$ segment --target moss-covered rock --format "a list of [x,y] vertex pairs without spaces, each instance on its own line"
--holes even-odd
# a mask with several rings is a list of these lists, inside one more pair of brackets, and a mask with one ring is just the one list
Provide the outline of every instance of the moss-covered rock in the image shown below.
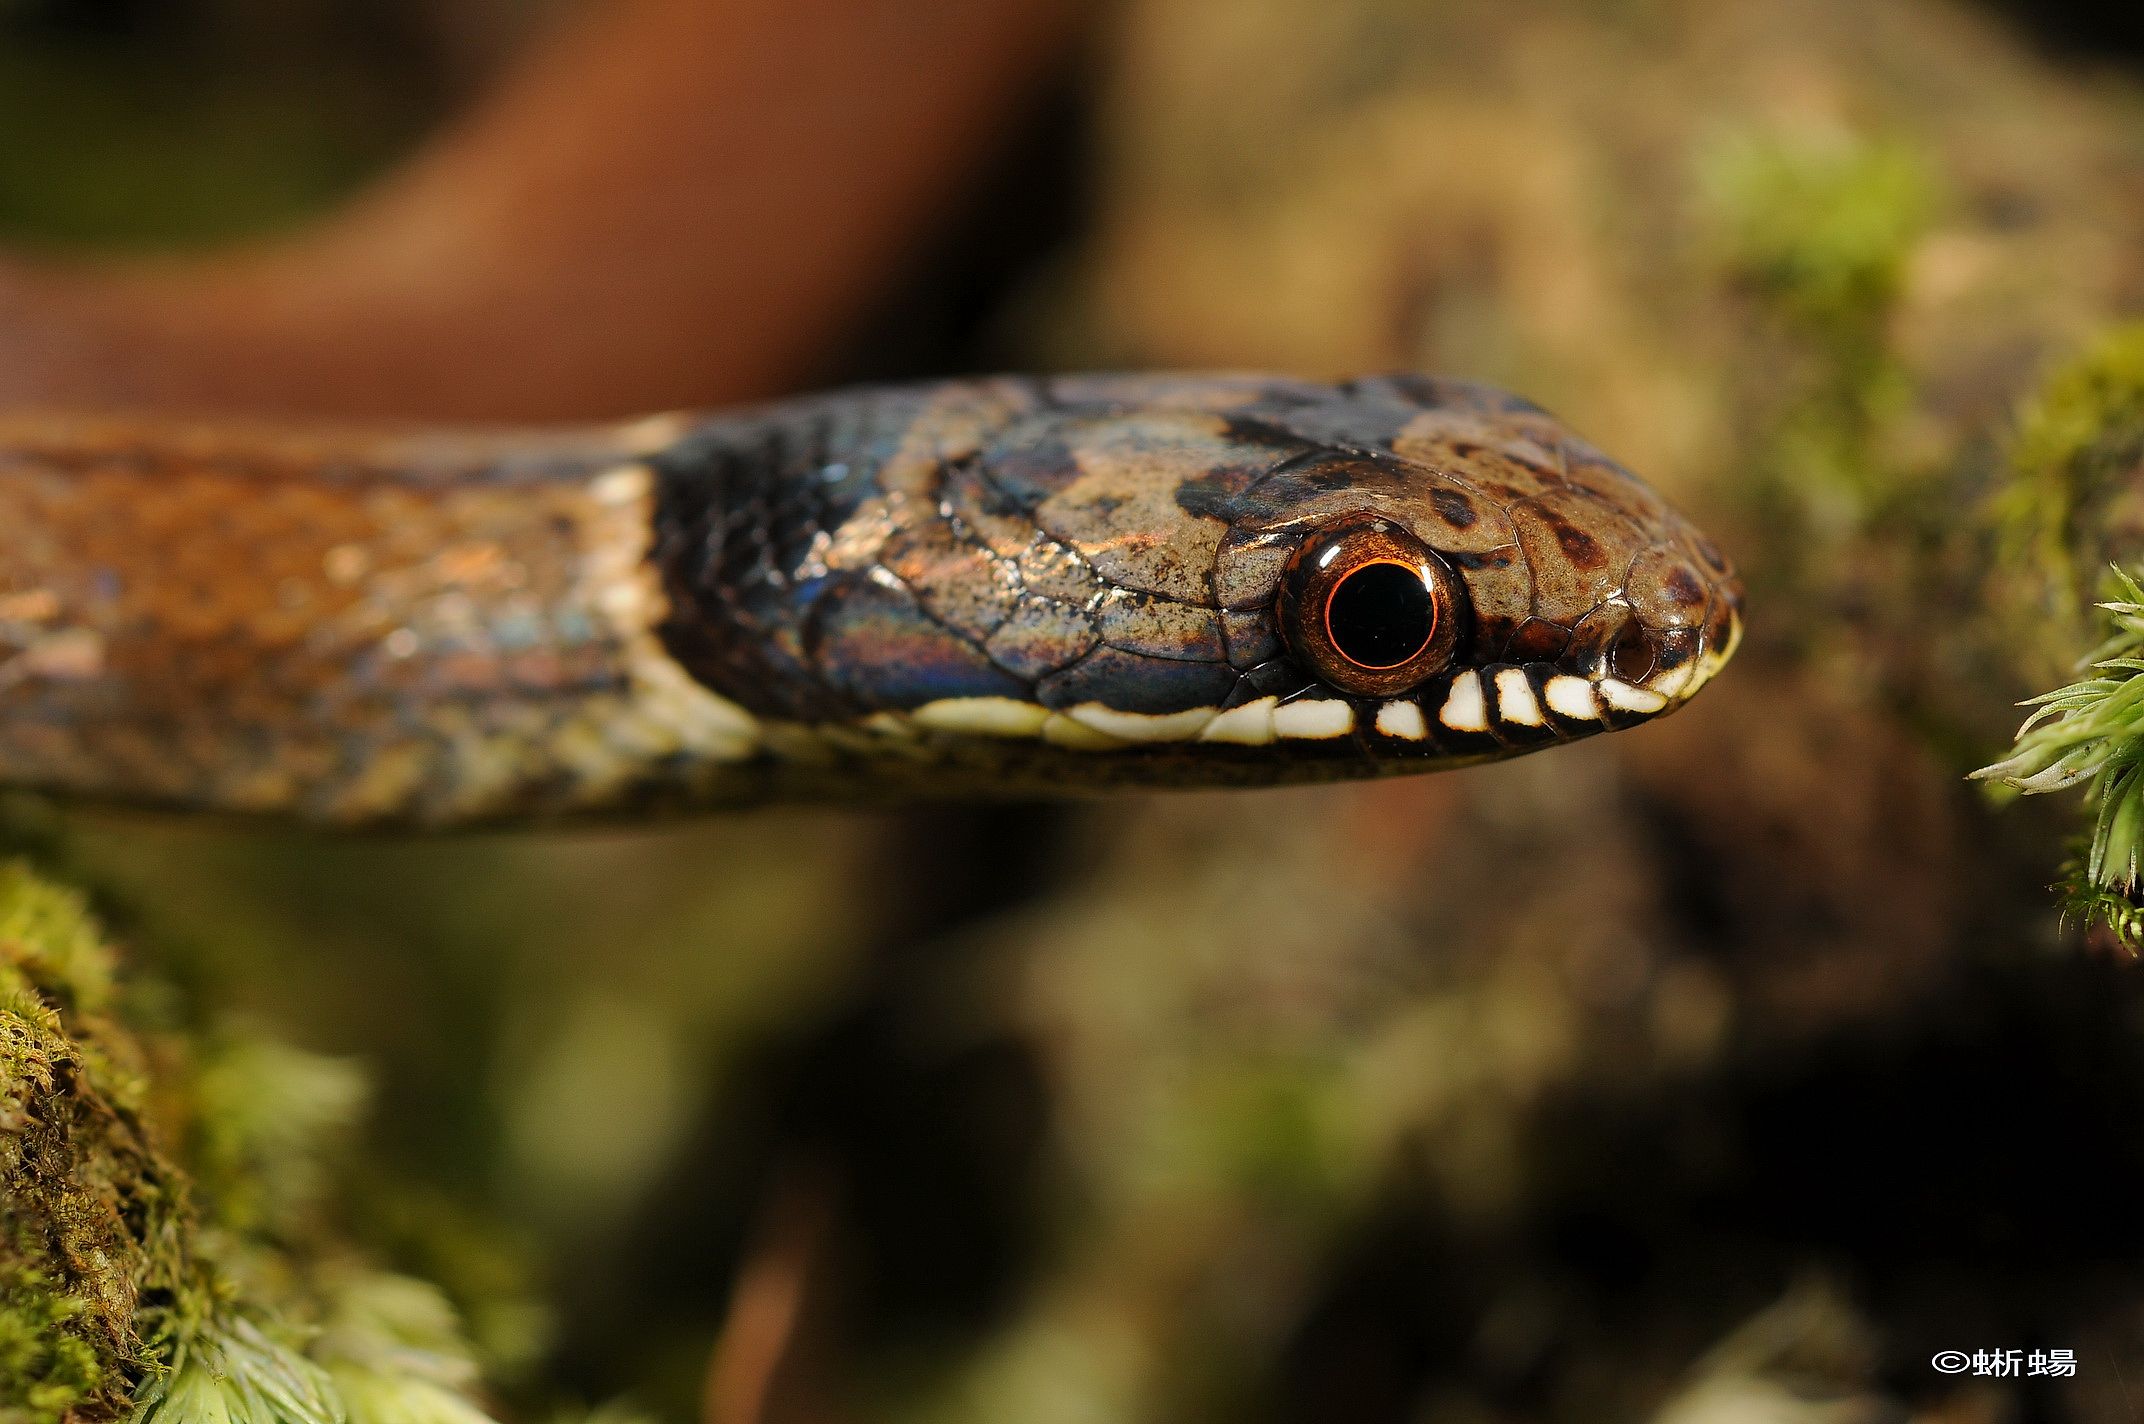
[[2104,587],[2109,564],[2144,549],[2144,485],[2136,478],[2144,466],[2144,322],[2119,326],[2062,366],[2024,403],[2011,449],[2012,483],[2000,508],[2008,563],[2020,583],[2043,594],[2041,609],[2073,630],[2072,643],[2083,642],[2085,610],[2095,588]]
[[142,1117],[146,1095],[142,1047],[111,1016],[114,994],[111,958],[77,896],[14,864],[0,869],[0,1419],[28,1421],[94,1419],[119,1411],[149,1364],[143,1331],[157,1329],[163,1310],[185,1295],[184,1196],[175,1168],[156,1149]]
[[331,1160],[336,1133],[356,1117],[366,1086],[355,1068],[238,1030],[165,1028],[115,972],[114,956],[80,895],[18,862],[0,864],[0,1424],[89,1424],[126,1417],[152,1424],[480,1424],[489,1416],[472,1398],[479,1371],[454,1310],[432,1286],[372,1266],[340,1226]]

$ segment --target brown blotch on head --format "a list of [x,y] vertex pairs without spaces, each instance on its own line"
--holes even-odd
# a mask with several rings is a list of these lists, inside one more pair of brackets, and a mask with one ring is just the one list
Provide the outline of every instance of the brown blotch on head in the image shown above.
[[1606,567],[1607,556],[1600,543],[1589,534],[1551,513],[1548,518],[1559,546],[1573,566],[1590,571]]
[[1447,524],[1456,529],[1466,529],[1475,524],[1478,516],[1471,503],[1463,494],[1453,490],[1438,489],[1431,492],[1430,499],[1437,516]]
[[1657,628],[1689,628],[1702,621],[1712,596],[1708,580],[1680,551],[1668,545],[1656,545],[1635,558],[1624,583],[1629,597],[1645,622]]

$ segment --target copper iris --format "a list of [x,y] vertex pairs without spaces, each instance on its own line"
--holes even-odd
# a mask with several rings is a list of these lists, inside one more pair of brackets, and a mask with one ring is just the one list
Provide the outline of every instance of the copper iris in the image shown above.
[[1292,651],[1323,679],[1343,691],[1360,695],[1391,695],[1414,686],[1447,666],[1457,646],[1463,598],[1462,587],[1440,557],[1389,518],[1364,513],[1336,520],[1308,539],[1291,559],[1282,585],[1281,610],[1283,630]]

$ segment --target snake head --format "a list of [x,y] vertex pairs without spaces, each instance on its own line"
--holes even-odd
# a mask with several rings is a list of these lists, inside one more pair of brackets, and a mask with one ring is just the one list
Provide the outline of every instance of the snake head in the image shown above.
[[1346,736],[1373,758],[1488,759],[1645,721],[1687,702],[1729,659],[1740,637],[1742,589],[1720,549],[1637,478],[1526,401],[1473,385],[1400,376],[1346,387],[1353,404],[1296,427],[1340,440],[1273,469],[1216,503],[1230,523],[1216,556],[1214,587],[1234,666],[1273,689],[1222,711],[1201,736],[1253,744]]
[[901,743],[920,782],[1031,790],[1195,782],[1261,783],[1420,769],[1503,756],[1646,720],[1687,701],[1728,659],[1739,633],[1740,587],[1721,552],[1641,481],[1528,403],[1483,387],[1405,375],[1325,385],[1267,377],[1135,375],[973,382],[883,395],[884,410],[841,404],[801,424],[894,432],[811,481],[784,475],[760,503],[803,510],[794,533],[740,535],[713,514],[704,471],[748,465],[782,440],[730,436],[730,454],[687,446],[670,487],[683,514],[669,519],[670,650],[714,692],[810,741],[816,727],[862,729],[866,753]]

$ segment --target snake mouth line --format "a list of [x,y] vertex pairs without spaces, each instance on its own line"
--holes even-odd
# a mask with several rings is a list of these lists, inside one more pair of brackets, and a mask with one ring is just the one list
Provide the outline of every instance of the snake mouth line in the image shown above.
[[1420,755],[1476,755],[1523,749],[1631,726],[1664,714],[1692,698],[1731,658],[1740,639],[1740,619],[1735,617],[1724,640],[1680,665],[1627,681],[1603,666],[1581,674],[1551,663],[1506,663],[1445,673],[1402,696],[1386,699],[1339,697],[1319,688],[1289,697],[1267,696],[1226,707],[1201,707],[1163,714],[1125,712],[1094,701],[1056,708],[1009,697],[943,698],[903,712],[878,712],[858,725],[875,738],[909,739],[934,735],[1036,740],[1075,751],[1097,752],[1172,744],[1256,747],[1280,743]]
[[1628,681],[1602,665],[1580,672],[1546,663],[1493,664],[1479,669],[1466,669],[1432,682],[1412,698],[1385,702],[1376,712],[1375,729],[1387,739],[1421,744],[1425,750],[1453,753],[1523,749],[1633,725],[1662,715],[1690,700],[1727,664],[1740,644],[1740,615],[1731,613],[1725,637],[1680,664]]

